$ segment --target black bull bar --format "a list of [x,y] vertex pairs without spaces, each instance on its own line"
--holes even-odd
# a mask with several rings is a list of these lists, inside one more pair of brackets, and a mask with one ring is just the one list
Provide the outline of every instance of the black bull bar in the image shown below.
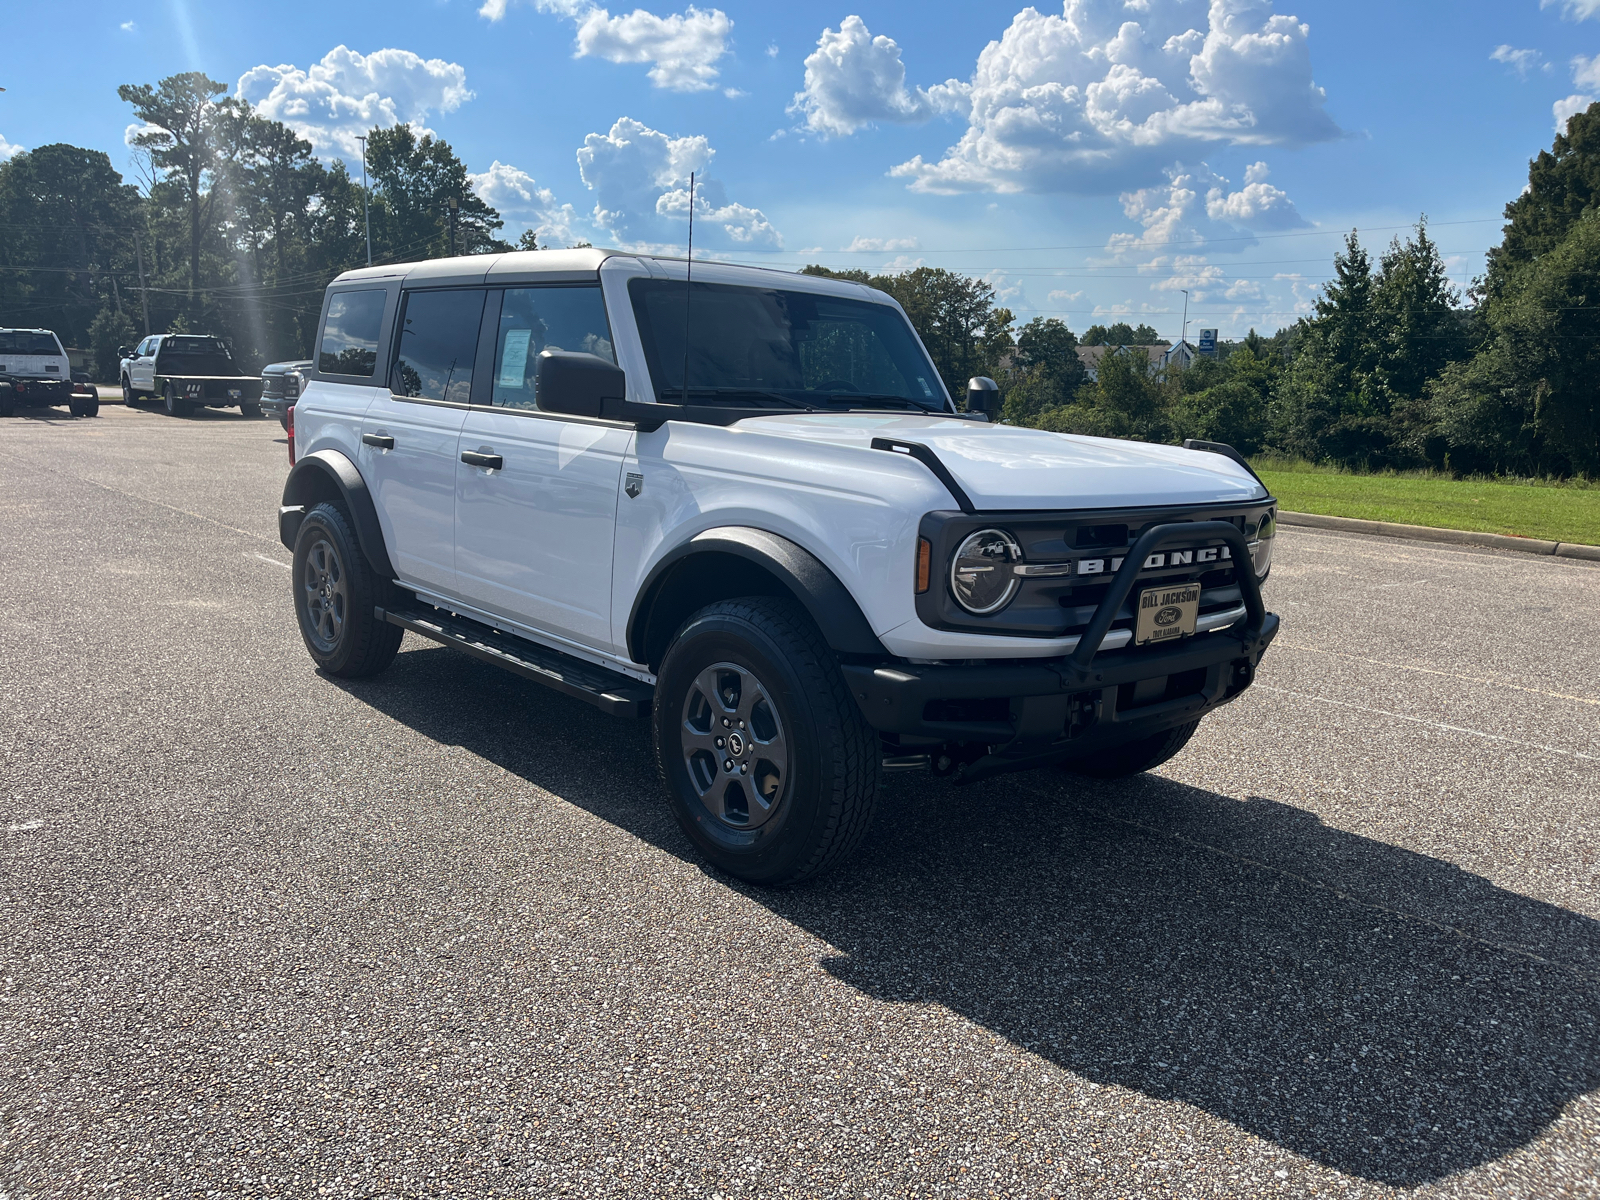
[[[991,752],[963,769],[963,781],[1041,764],[1183,724],[1241,692],[1253,679],[1256,665],[1278,632],[1279,618],[1265,609],[1248,542],[1237,527],[1226,521],[1168,523],[1151,527],[1134,541],[1073,652],[1061,658],[1001,660],[992,665],[842,664],[844,675],[869,722],[880,732],[988,745]],[[1170,644],[1102,656],[1101,648],[1118,612],[1131,594],[1149,556],[1172,544],[1220,542],[1229,547],[1246,613],[1234,626]],[[1104,694],[1120,685],[1204,670],[1207,680],[1200,691],[1121,712]],[[1008,698],[1012,705],[1009,720],[942,720],[926,716],[929,701]],[[1082,719],[1079,736],[1073,738],[1074,721]]]

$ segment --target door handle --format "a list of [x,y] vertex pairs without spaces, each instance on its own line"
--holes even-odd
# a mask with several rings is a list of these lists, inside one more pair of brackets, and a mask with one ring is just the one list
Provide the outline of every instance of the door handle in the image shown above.
[[386,450],[392,449],[394,445],[394,439],[391,435],[369,434],[362,434],[362,442],[367,445]]
[[492,454],[469,451],[463,451],[460,456],[461,461],[466,464],[498,471],[503,468],[503,456],[496,454]]

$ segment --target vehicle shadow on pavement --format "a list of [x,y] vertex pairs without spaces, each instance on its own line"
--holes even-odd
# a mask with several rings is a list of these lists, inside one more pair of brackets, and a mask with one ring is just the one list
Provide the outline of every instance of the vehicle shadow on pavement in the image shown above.
[[[1448,863],[1326,826],[1309,812],[1257,796],[1242,801],[1151,775],[1109,785],[1042,771],[958,789],[925,774],[890,776],[868,845],[838,873],[807,887],[777,892],[726,882],[837,949],[824,966],[843,982],[886,1002],[940,1004],[1086,1079],[1192,1105],[1297,1154],[1375,1182],[1412,1187],[1494,1160],[1536,1138],[1570,1101],[1600,1086],[1600,922],[1497,887]],[[459,746],[687,861],[697,861],[661,801],[644,723],[624,723],[440,648],[405,652],[384,678],[340,687],[428,738]]]

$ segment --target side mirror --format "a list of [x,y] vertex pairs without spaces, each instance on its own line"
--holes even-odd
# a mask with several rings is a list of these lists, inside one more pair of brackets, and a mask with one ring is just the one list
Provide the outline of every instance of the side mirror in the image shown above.
[[124,346],[118,346],[116,353],[118,358],[127,358],[132,356],[133,352],[131,348]]
[[991,377],[973,377],[969,379],[967,395],[968,411],[972,413],[984,413],[991,422],[998,422],[1001,409],[998,386]]
[[545,350],[538,355],[536,374],[536,397],[538,408],[544,411],[597,418],[626,420],[626,376],[624,371],[606,359],[590,353]]

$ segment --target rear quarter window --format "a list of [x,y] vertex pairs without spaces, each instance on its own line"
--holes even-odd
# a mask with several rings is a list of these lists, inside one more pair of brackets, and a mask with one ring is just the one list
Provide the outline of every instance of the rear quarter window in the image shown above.
[[382,289],[339,292],[330,298],[319,347],[318,371],[325,374],[370,378],[375,374],[377,353],[387,292]]
[[55,336],[47,332],[17,331],[0,331],[0,354],[39,356],[61,356],[63,352]]

